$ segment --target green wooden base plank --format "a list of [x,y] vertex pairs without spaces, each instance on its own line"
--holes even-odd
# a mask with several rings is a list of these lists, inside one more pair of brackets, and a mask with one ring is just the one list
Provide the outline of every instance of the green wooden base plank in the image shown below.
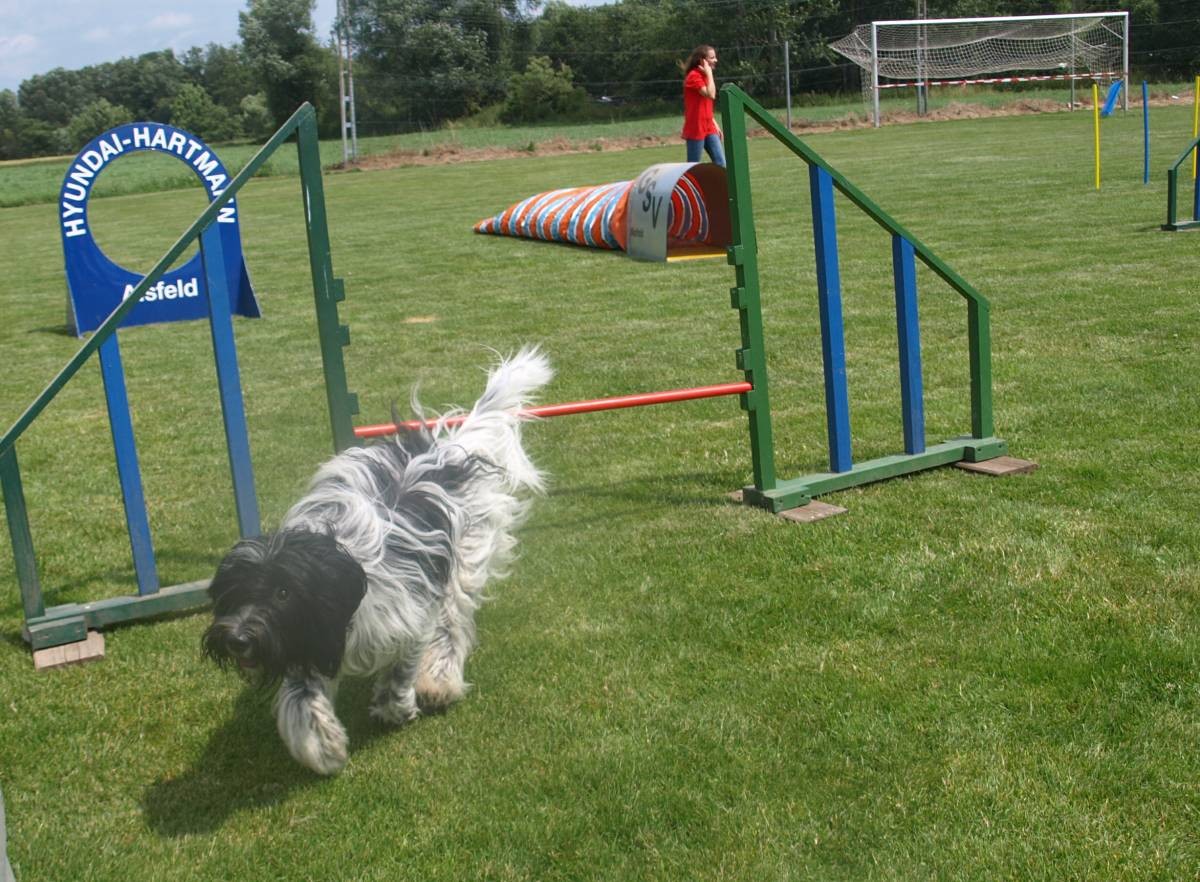
[[1200,228],[1200,219],[1191,221],[1163,224],[1161,228],[1164,231],[1185,231]]
[[902,454],[884,457],[856,464],[851,470],[839,473],[827,472],[808,474],[798,478],[779,482],[774,489],[761,491],[753,487],[744,488],[743,498],[746,503],[765,508],[775,513],[807,504],[813,497],[898,476],[954,463],[960,461],[978,462],[1007,454],[1007,445],[1003,440],[991,437],[982,439],[960,438],[927,448],[923,453],[911,455]]
[[87,625],[84,617],[76,616],[32,623],[26,626],[24,633],[25,638],[35,651],[55,646],[78,642],[87,639]]
[[979,439],[969,438],[962,438],[952,439],[946,444],[963,444],[964,455],[962,459],[969,462],[982,462],[1008,454],[1007,443],[1001,439],[993,437]]
[[155,594],[112,598],[83,604],[67,604],[48,608],[44,615],[28,620],[22,634],[35,650],[85,639],[87,630],[109,625],[139,620],[162,614],[201,607],[209,603],[208,589],[209,579],[161,589]]

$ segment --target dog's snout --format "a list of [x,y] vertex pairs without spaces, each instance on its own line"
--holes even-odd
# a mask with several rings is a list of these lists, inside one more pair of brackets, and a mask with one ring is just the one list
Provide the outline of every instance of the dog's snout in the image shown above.
[[231,632],[226,636],[225,645],[228,652],[235,657],[244,658],[250,651],[252,645],[250,639],[243,634],[238,632]]

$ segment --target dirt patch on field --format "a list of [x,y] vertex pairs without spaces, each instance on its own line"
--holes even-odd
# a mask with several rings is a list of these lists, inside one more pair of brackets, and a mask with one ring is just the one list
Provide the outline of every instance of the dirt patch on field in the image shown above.
[[[561,137],[531,142],[524,146],[507,148],[499,147],[470,148],[454,144],[435,145],[418,150],[397,150],[389,153],[365,156],[347,166],[334,167],[346,170],[372,170],[411,166],[424,166],[512,158],[528,158],[598,152],[624,151],[637,148],[679,145],[677,136],[640,135],[632,137],[573,140]],[[1065,102],[1030,98],[995,107],[978,104],[952,102],[921,117],[914,112],[888,112],[884,124],[911,124],[923,122],[1064,112],[1070,109]],[[871,121],[867,113],[849,115],[835,120],[794,122],[791,130],[799,134],[837,131],[870,127]],[[1191,94],[1151,96],[1150,106],[1163,106],[1191,102]],[[1091,109],[1091,101],[1076,102],[1076,109]],[[765,132],[760,129],[747,133],[750,138],[765,136]],[[1131,109],[1142,102],[1130,100]]]
[[512,158],[548,156],[608,151],[618,151],[676,143],[678,139],[647,135],[622,138],[599,138],[577,141],[559,137],[530,143],[526,146],[514,148],[496,147],[470,148],[453,144],[434,145],[420,150],[400,150],[363,157],[344,166],[340,165],[335,168],[371,170],[408,166],[422,166]]

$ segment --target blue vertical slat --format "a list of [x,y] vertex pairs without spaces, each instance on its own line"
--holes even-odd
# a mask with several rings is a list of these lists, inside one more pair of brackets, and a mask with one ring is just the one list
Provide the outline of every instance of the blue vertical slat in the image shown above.
[[1146,81],[1142,81],[1142,88],[1143,112],[1143,149],[1144,158],[1143,165],[1143,184],[1149,184],[1150,180],[1150,139],[1149,130],[1150,126],[1149,113],[1149,104],[1148,85]]
[[810,165],[809,170],[822,345],[830,466],[831,472],[844,472],[852,469],[849,411],[845,362],[844,329],[842,312],[834,198],[832,180],[828,172],[816,165]]
[[212,223],[201,235],[201,250],[208,292],[210,325],[220,398],[240,533],[242,537],[253,537],[262,533],[256,494],[230,309],[230,294],[225,274],[219,223]]
[[906,454],[919,454],[925,451],[922,378],[918,316],[915,259],[913,245],[901,236],[893,235],[892,244],[899,360],[901,403],[905,450]]
[[139,594],[145,595],[157,593],[159,585],[143,490],[125,381],[117,337],[115,332],[99,346],[99,356],[110,424]]

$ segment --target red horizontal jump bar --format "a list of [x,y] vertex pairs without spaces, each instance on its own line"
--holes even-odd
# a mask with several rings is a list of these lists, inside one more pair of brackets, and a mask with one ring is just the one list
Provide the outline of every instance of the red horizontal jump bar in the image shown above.
[[[523,416],[544,418],[681,401],[730,395],[752,391],[753,387],[748,381],[679,389],[532,407],[518,411]],[[396,424],[392,423],[368,426],[355,427],[354,434],[359,438],[377,437],[395,433],[399,427],[410,429],[436,425],[437,420],[411,420]],[[445,425],[458,425],[466,419],[466,413],[445,419]]]

